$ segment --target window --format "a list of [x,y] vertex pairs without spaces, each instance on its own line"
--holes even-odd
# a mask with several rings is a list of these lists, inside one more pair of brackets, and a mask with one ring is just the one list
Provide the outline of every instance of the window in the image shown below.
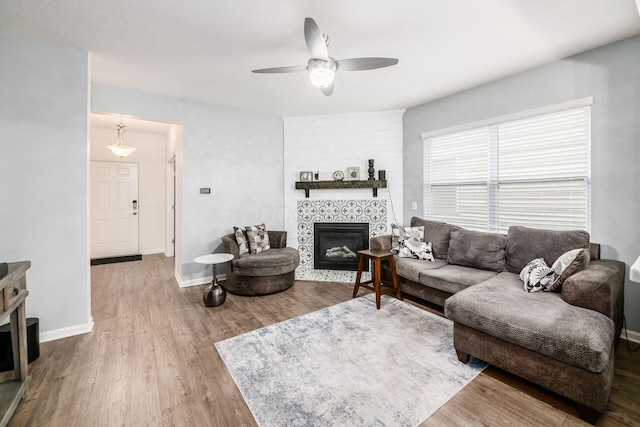
[[542,112],[525,113],[463,128],[424,135],[424,217],[438,221],[444,221],[470,229],[505,233],[511,224],[548,229],[589,229],[590,141],[590,98],[572,103],[589,104],[567,109],[567,105],[550,107]]

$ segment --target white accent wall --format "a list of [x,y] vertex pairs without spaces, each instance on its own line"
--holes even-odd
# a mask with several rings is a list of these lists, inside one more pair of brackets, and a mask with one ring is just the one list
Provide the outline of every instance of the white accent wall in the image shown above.
[[[374,159],[375,175],[377,180],[379,170],[385,170],[389,188],[378,190],[378,199],[387,200],[389,225],[395,221],[391,206],[395,208],[395,216],[401,223],[403,216],[403,110],[377,112],[284,118],[284,206],[285,228],[288,233],[288,245],[296,248],[297,234],[296,208],[298,200],[305,200],[304,190],[295,190],[295,182],[300,180],[300,171],[319,171],[319,180],[332,180],[333,171],[340,170],[346,174],[347,167],[360,167],[360,179],[367,180],[368,159]],[[334,190],[310,190],[309,200],[360,200],[373,198],[372,189],[338,189]]]

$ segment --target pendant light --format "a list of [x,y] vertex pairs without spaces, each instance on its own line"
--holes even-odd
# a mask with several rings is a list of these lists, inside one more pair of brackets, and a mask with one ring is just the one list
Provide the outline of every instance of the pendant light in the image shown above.
[[120,122],[117,126],[118,137],[116,142],[106,147],[118,157],[123,158],[131,154],[137,148],[130,146],[128,146],[123,139],[123,135],[125,131],[125,127],[122,123],[122,116]]

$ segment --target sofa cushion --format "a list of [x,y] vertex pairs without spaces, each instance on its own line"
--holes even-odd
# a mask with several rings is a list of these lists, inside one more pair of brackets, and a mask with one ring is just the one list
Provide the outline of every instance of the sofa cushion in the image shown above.
[[469,288],[450,297],[445,303],[445,314],[450,319],[500,339],[550,357],[565,363],[597,373],[601,372],[606,368],[610,361],[614,336],[614,324],[611,319],[595,311],[567,304],[558,293],[542,292],[528,293],[522,291],[521,284],[517,274],[504,272],[487,281]]
[[536,258],[543,258],[549,264],[556,260],[562,254],[572,249],[585,248],[589,249],[589,233],[582,230],[564,231],[560,231],[536,229],[519,226],[511,226],[508,230],[508,240],[506,248],[506,252],[507,268],[509,272],[515,273],[519,273],[527,263]]
[[447,259],[449,246],[450,234],[454,226],[446,223],[422,219],[418,217],[413,217],[411,220],[411,227],[424,226],[424,241],[432,243],[433,254],[435,258],[443,259]]
[[561,290],[563,282],[572,275],[585,268],[585,266],[590,262],[590,253],[588,249],[573,249],[561,255],[553,264],[551,268],[553,272],[553,281],[545,290],[558,292]]
[[495,276],[496,272],[456,265],[446,265],[437,269],[423,270],[420,274],[420,278],[419,282],[424,285],[435,288],[448,293],[456,293],[468,287],[485,281]]
[[299,253],[297,249],[287,247],[283,248],[274,248],[255,254],[246,253],[239,256],[240,258],[232,260],[232,267],[235,274],[247,276],[266,276],[284,274],[292,271],[299,265]]
[[497,272],[506,271],[506,262],[505,257],[507,241],[507,236],[500,234],[467,230],[462,228],[457,227],[452,229],[448,252],[448,262],[452,264],[478,268]]
[[437,269],[447,265],[447,261],[438,259],[432,262],[424,260],[408,258],[401,258],[395,255],[394,257],[397,275],[415,282],[420,282],[420,273],[427,270]]

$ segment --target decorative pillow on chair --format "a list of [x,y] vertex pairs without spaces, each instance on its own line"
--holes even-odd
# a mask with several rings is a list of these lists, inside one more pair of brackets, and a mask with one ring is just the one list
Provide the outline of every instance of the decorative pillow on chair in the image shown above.
[[410,258],[435,261],[432,250],[432,246],[431,242],[427,243],[420,241],[418,238],[412,237],[407,239],[399,238],[399,245],[398,256],[401,258]]
[[424,226],[410,227],[405,227],[392,224],[392,252],[399,252],[399,239],[417,238],[421,243],[424,239]]
[[247,241],[247,238],[244,231],[239,228],[234,226],[233,229],[234,229],[234,233],[239,250],[239,254],[241,255],[245,253],[249,252]]
[[249,226],[245,227],[249,243],[249,249],[251,254],[256,254],[270,249],[270,243],[268,233],[265,224],[259,224],[261,225]]
[[543,259],[544,258],[536,258],[528,263],[521,271],[519,277],[524,283],[524,289],[528,292],[536,292],[545,289],[553,280],[553,269],[549,268]]
[[547,287],[546,291],[551,291],[560,292],[564,281],[572,275],[582,270],[590,261],[590,253],[588,249],[580,248],[565,252],[554,262],[551,268],[553,272],[553,282]]

